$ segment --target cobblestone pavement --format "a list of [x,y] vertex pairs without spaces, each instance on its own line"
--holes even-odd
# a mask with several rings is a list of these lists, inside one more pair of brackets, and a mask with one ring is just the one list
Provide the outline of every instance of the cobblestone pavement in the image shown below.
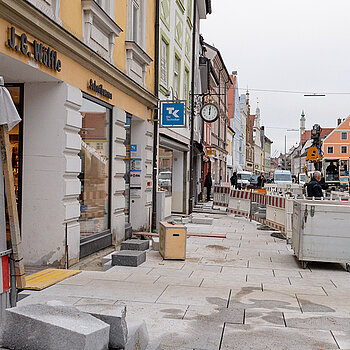
[[350,276],[341,265],[333,264],[312,264],[304,271],[299,265],[285,241],[271,236],[271,232],[257,230],[257,224],[244,219],[223,215],[211,215],[214,219],[212,225],[188,224],[188,232],[226,233],[227,239],[217,238],[191,237],[187,240],[187,261],[163,261],[158,252],[152,251],[147,252],[147,261],[138,268],[124,267],[115,267],[105,272],[85,271],[41,292],[34,292],[20,304],[57,300],[70,304],[104,303],[109,304],[127,304],[128,319],[145,319],[152,341],[161,340],[163,350],[183,350],[187,349],[206,350],[230,349],[247,350],[277,349],[300,350],[350,349]]

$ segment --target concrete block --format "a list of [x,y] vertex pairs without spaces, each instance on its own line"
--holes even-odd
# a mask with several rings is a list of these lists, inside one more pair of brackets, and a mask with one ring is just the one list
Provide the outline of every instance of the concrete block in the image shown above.
[[135,239],[131,239],[121,243],[121,250],[132,250],[143,251],[149,249],[149,240],[141,240]]
[[105,271],[109,270],[112,266],[112,262],[111,260],[103,264],[103,271]]
[[124,350],[144,350],[147,348],[149,341],[149,335],[147,329],[147,327],[145,321],[137,321],[133,322],[129,322],[128,325],[128,340]]
[[111,253],[103,257],[102,258],[102,264],[104,264],[112,260],[112,255],[114,252]]
[[113,254],[112,257],[112,266],[127,266],[136,267],[145,262],[146,258],[146,253],[145,251],[125,250]]
[[48,350],[68,349],[73,350],[107,350],[108,348],[110,326],[98,319],[88,314],[80,312],[76,308],[63,306],[51,306],[43,304],[33,304],[7,309],[5,313],[6,321],[2,330],[3,336],[3,346],[12,349],[24,350],[25,349]]
[[192,223],[195,224],[199,224],[212,225],[213,223],[213,218],[205,217],[193,217],[192,219]]
[[86,304],[84,305],[78,305],[76,306],[78,310],[83,312],[88,313],[106,323],[110,325],[109,344],[110,348],[124,348],[127,342],[128,336],[128,330],[125,318],[126,316],[126,306],[118,306],[103,304]]
[[152,247],[154,251],[159,251],[159,237],[152,237]]

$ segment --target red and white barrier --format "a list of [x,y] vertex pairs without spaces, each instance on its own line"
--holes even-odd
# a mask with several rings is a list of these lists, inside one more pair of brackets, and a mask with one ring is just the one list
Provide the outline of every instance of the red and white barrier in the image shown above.
[[213,197],[213,208],[214,206],[218,207],[222,207],[226,208],[229,206],[230,188],[231,187],[225,186],[214,186]]
[[0,294],[1,294],[9,290],[10,289],[10,285],[9,280],[10,282],[9,269],[9,263],[8,256],[3,256],[1,257],[0,258],[0,278]]
[[286,232],[286,198],[279,196],[267,196],[266,213],[266,225],[272,228],[280,231],[284,233]]
[[250,210],[251,192],[247,191],[231,189],[229,200],[228,211],[229,213],[247,217],[250,215]]

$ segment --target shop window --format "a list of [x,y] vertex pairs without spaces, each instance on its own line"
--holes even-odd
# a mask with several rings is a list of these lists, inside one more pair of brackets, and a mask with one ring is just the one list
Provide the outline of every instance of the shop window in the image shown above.
[[346,154],[347,152],[347,146],[341,146],[341,152],[342,154]]
[[328,154],[333,154],[334,153],[334,149],[333,146],[328,146],[327,151]]
[[85,237],[104,232],[110,229],[110,169],[110,119],[111,111],[107,107],[89,99],[84,98],[82,106],[80,111],[82,115],[82,128],[80,133],[82,140],[82,146],[80,154],[81,162],[81,172],[79,176],[81,183],[81,188],[80,203],[81,213],[79,221],[80,225],[81,237]]
[[125,167],[125,173],[124,177],[125,183],[125,194],[124,192],[125,200],[125,219],[126,223],[130,223],[130,173],[131,151],[131,115],[127,113],[125,126],[126,134],[124,143],[126,150],[126,154],[124,159]]
[[347,132],[342,132],[341,135],[341,139],[343,140],[347,140],[348,139],[347,134]]
[[158,177],[158,182],[159,190],[167,192],[166,193],[166,195],[171,195],[172,193],[172,178],[173,156],[173,152],[172,150],[161,147],[159,147],[159,163],[160,165]]

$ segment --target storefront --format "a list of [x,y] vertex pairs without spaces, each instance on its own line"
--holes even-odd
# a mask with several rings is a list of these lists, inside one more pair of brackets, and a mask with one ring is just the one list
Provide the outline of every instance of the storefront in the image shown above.
[[[140,119],[141,130],[152,141],[152,124],[146,121],[152,118],[152,108],[156,103],[156,98],[131,81],[122,89],[115,87],[123,84],[118,79],[128,79],[111,65],[71,36],[60,27],[51,24],[50,20],[39,13],[41,20],[52,32],[45,32],[28,17],[28,21],[21,27],[0,18],[0,74],[4,79],[22,119],[21,123],[11,131],[10,137],[16,190],[20,221],[25,264],[61,266],[73,264],[83,257],[103,248],[121,241],[125,238],[125,221],[131,221],[132,187],[125,174],[132,171],[127,162],[127,143],[133,143],[131,134],[126,133],[127,127],[131,127],[132,119]],[[147,194],[142,194],[141,201],[148,195],[151,199],[152,186],[151,177],[152,166],[148,164],[152,148],[142,149],[145,138],[139,137],[143,174],[141,188]],[[151,210],[145,206],[138,211],[143,215],[146,227]],[[62,41],[54,40],[52,35],[62,35]],[[70,49],[62,44],[63,39],[70,43]],[[79,47],[80,53],[79,60],[75,54]],[[35,36],[30,33],[35,26]],[[127,112],[134,117],[127,119]],[[133,93],[126,91],[133,88]],[[137,96],[137,88],[141,96]]]

